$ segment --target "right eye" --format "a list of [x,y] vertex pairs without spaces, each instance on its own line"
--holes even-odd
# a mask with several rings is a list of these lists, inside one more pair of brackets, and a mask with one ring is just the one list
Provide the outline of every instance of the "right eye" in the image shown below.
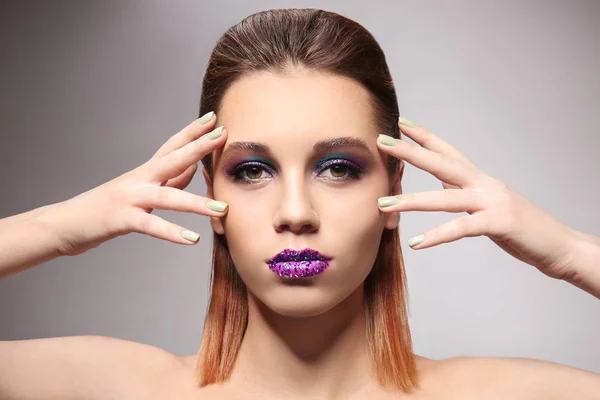
[[271,173],[268,167],[262,163],[254,162],[247,163],[241,164],[235,168],[233,170],[229,175],[233,176],[233,181],[237,183],[244,183],[248,184],[255,183],[256,181],[268,178],[262,176],[262,172],[266,172]]

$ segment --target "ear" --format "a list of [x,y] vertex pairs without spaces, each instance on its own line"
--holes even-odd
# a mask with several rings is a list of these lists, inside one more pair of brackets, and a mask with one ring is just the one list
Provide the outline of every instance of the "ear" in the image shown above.
[[[398,173],[396,175],[393,180],[392,186],[390,190],[390,196],[402,194],[402,185],[401,183],[403,175],[405,165],[404,161],[400,160]],[[386,212],[385,228],[390,229],[395,229],[398,227],[400,220],[400,212],[391,212],[387,213]]]
[[[210,223],[213,229],[216,233],[221,235],[224,234],[224,229],[221,218],[217,217],[210,217]],[[214,200],[213,188],[211,180],[206,168],[203,167],[202,171],[204,176],[205,182],[207,189],[207,197]]]

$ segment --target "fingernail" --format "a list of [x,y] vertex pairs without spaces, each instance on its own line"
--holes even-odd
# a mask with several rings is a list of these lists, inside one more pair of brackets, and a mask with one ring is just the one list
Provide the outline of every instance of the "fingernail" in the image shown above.
[[387,197],[382,197],[378,198],[378,206],[381,207],[387,207],[398,203],[399,200],[397,196],[385,196]]
[[204,124],[210,121],[212,118],[214,114],[214,112],[212,111],[210,111],[198,119],[198,121],[200,124]]
[[211,200],[207,202],[207,207],[212,210],[221,212],[225,210],[228,205],[226,202],[224,202],[213,200]]
[[397,144],[397,140],[394,138],[390,136],[382,134],[379,135],[379,140],[382,144],[390,146],[394,146]]
[[409,239],[408,242],[409,246],[413,247],[423,242],[424,242],[425,238],[423,234],[422,234]]
[[223,126],[220,126],[216,128],[209,133],[208,132],[207,137],[211,140],[213,140],[220,137],[222,134]]
[[400,117],[399,120],[399,122],[403,125],[411,127],[416,127],[417,125],[408,119],[403,117]]
[[195,243],[196,242],[197,242],[200,236],[198,233],[192,231],[186,230],[185,230],[181,232],[181,236],[187,240],[188,240]]

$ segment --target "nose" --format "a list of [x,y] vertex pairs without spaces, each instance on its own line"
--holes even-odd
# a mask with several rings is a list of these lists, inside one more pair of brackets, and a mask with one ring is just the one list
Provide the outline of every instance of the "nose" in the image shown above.
[[310,191],[304,184],[302,174],[296,174],[292,177],[290,173],[287,178],[280,180],[283,182],[280,191],[279,207],[274,218],[274,228],[279,233],[287,230],[296,234],[307,233],[317,231],[319,227],[319,218],[313,207],[313,201],[311,200]]

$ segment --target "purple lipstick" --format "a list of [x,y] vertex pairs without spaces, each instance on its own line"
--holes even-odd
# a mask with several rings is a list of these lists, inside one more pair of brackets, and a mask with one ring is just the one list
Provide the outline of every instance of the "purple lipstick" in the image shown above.
[[329,265],[330,257],[324,255],[313,249],[307,248],[302,250],[285,249],[276,255],[267,262],[270,269],[279,276],[287,278],[309,277],[322,273]]

